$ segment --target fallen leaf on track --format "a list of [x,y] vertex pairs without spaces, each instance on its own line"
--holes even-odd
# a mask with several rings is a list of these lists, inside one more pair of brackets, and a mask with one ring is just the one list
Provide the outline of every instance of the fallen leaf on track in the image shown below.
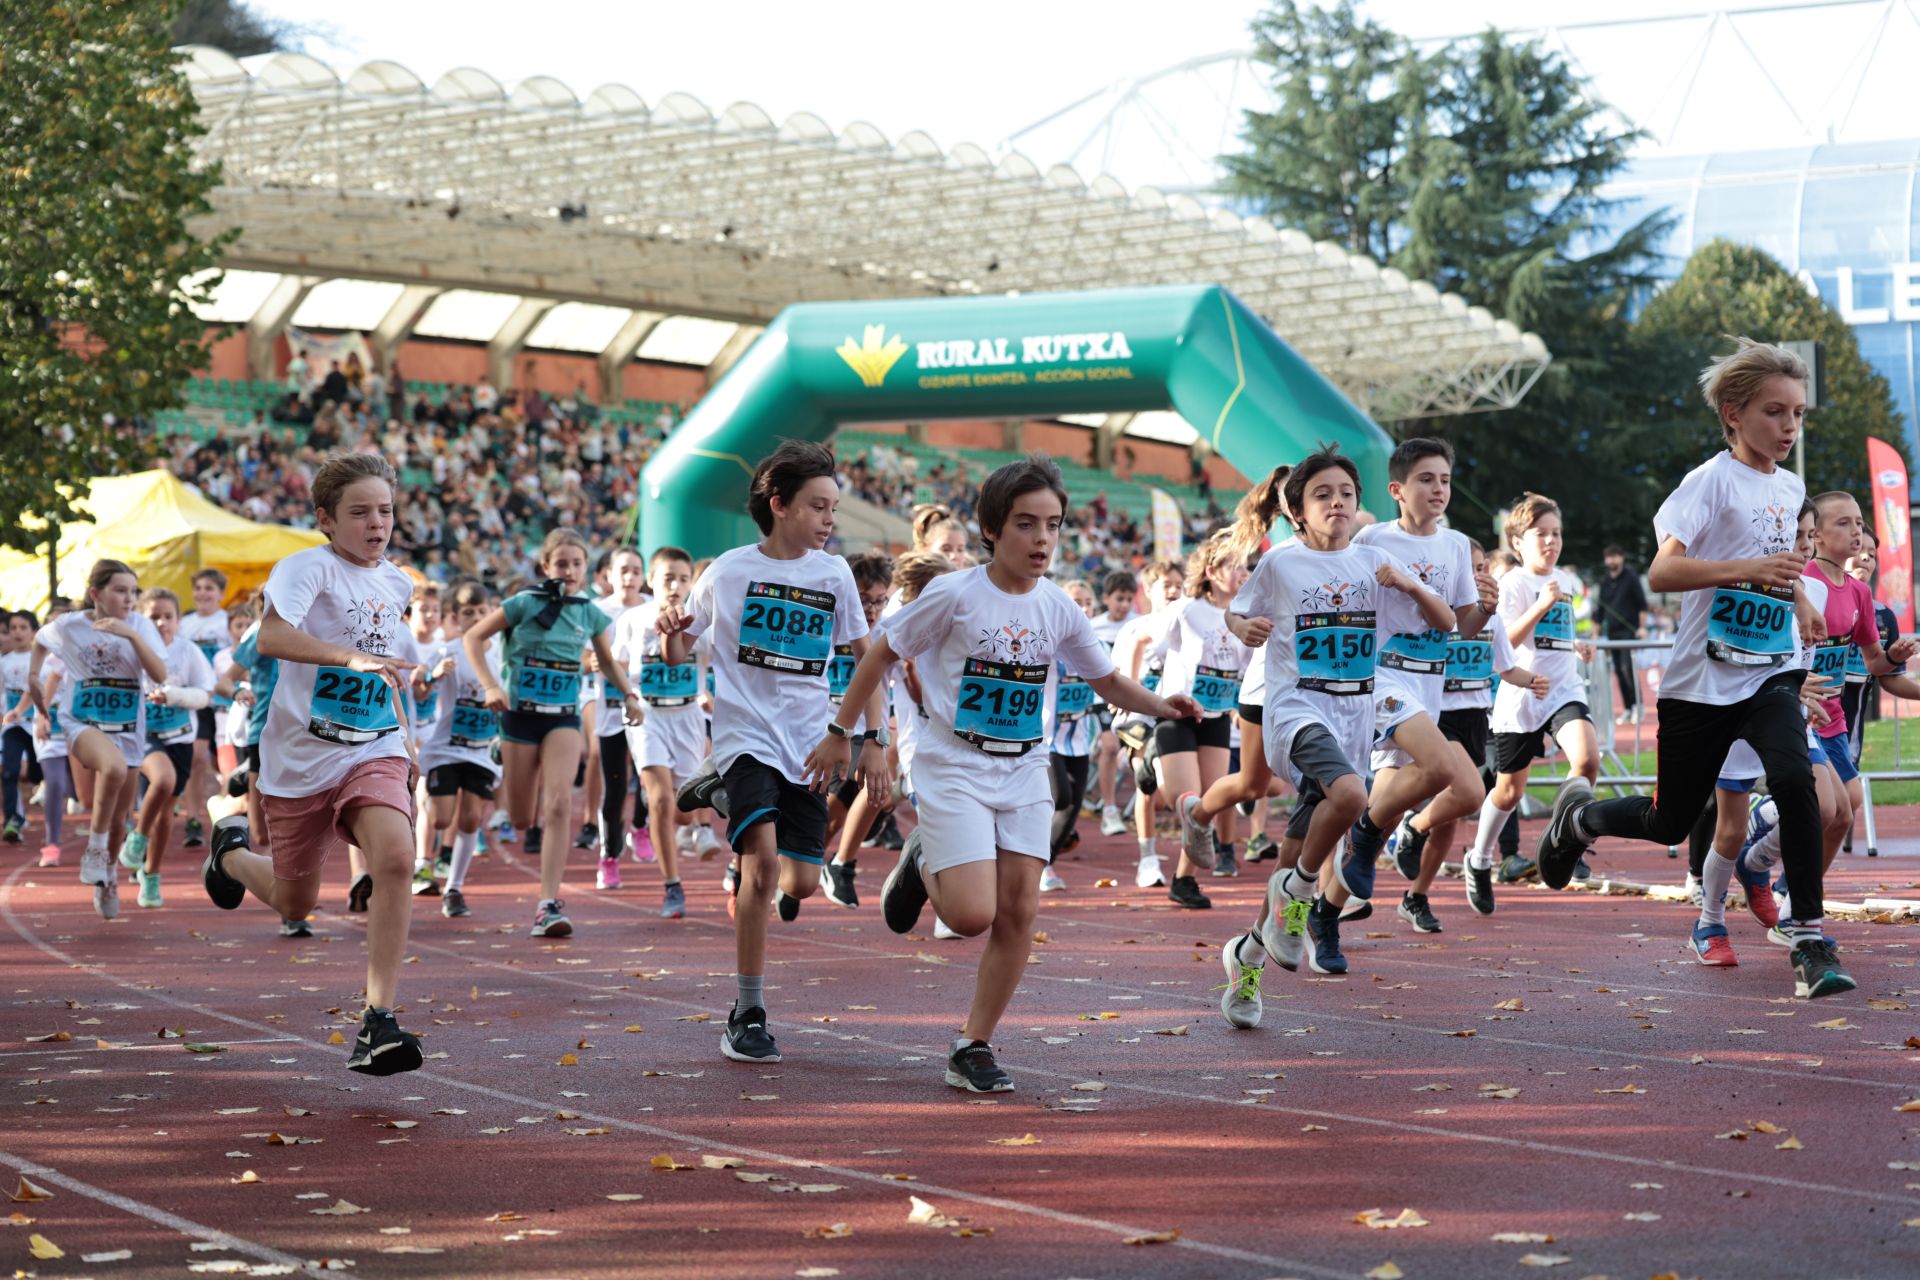
[[346,1216],[371,1212],[367,1208],[355,1205],[344,1199],[340,1199],[331,1206],[310,1210],[310,1214],[326,1216]]
[[996,1145],[1014,1147],[1039,1145],[1041,1140],[1029,1132],[1021,1137],[989,1140],[991,1145]]
[[1403,1280],[1404,1272],[1389,1260],[1365,1273],[1366,1280]]
[[684,1016],[676,1019],[678,1021],[701,1022],[707,1022],[711,1020],[712,1014],[707,1012],[703,1012]]
[[[1108,1086],[1102,1082],[1081,1082],[1071,1086],[1072,1090],[1082,1092],[1104,1092]],[[1916,1105],[1913,1109],[1920,1110],[1920,1105]]]
[[1518,1261],[1521,1266],[1550,1267],[1561,1265],[1573,1261],[1570,1255],[1555,1255],[1539,1254],[1530,1252],[1522,1256]]
[[56,1244],[42,1235],[35,1233],[29,1236],[29,1245],[32,1256],[39,1260],[55,1260],[66,1256],[64,1251]]
[[643,1195],[636,1193],[615,1193],[604,1196],[607,1200],[622,1203],[643,1200]]
[[826,1240],[847,1238],[854,1234],[853,1229],[847,1223],[836,1223],[810,1229],[804,1233],[805,1238]]
[[1521,998],[1513,998],[1499,1002],[1493,1007],[1497,1010],[1508,1011],[1525,1011],[1525,1007]]
[[678,1163],[669,1153],[653,1156],[650,1162],[650,1168],[661,1171],[674,1171],[690,1169],[694,1166]]
[[1519,1244],[1550,1244],[1554,1242],[1554,1238],[1551,1234],[1532,1232],[1498,1232],[1489,1237],[1493,1242]]
[[1804,1144],[1796,1137],[1789,1136],[1781,1143],[1776,1145],[1776,1150],[1791,1151],[1805,1149]]
[[1644,1094],[1648,1091],[1644,1087],[1630,1083],[1624,1086],[1613,1089],[1594,1089],[1595,1094]]
[[1189,1027],[1186,1023],[1174,1027],[1161,1029],[1150,1029],[1149,1034],[1167,1036],[1179,1036],[1183,1037],[1189,1035]]
[[1745,1141],[1748,1137],[1748,1133],[1744,1130],[1733,1130],[1714,1135],[1718,1139],[1740,1141]]
[[910,1210],[907,1220],[908,1224],[943,1228],[958,1226],[958,1221],[943,1213],[930,1203],[916,1196],[910,1196]]
[[1405,1208],[1395,1217],[1388,1219],[1380,1209],[1371,1209],[1364,1211],[1352,1218],[1355,1223],[1375,1229],[1397,1229],[1405,1227],[1421,1227],[1431,1224],[1418,1213],[1410,1208]]
[[304,1137],[295,1135],[283,1135],[276,1131],[268,1134],[265,1139],[265,1144],[271,1146],[317,1145],[324,1139]]
[[58,1043],[72,1042],[72,1034],[64,1030],[42,1035],[25,1037],[25,1042],[33,1043],[60,1042]]
[[222,1053],[226,1051],[226,1046],[201,1042],[184,1044],[185,1050],[191,1054],[201,1055]]
[[705,1155],[701,1157],[702,1167],[708,1169],[731,1169],[741,1167],[745,1163],[743,1159],[729,1156]]
[[23,1176],[19,1180],[17,1188],[11,1193],[9,1198],[16,1203],[24,1203],[49,1200],[54,1198],[52,1193],[38,1186]]
[[1662,1220],[1660,1214],[1648,1212],[1638,1212],[1623,1215],[1623,1220],[1634,1222],[1654,1222]]
[[327,1041],[328,1045],[344,1045],[346,1042],[345,1038],[341,1032],[336,1029],[329,1037]]
[[1122,1244],[1130,1246],[1144,1246],[1171,1243],[1180,1239],[1182,1234],[1180,1229],[1175,1228],[1166,1231],[1147,1233],[1123,1238]]
[[1834,1030],[1849,1030],[1858,1029],[1856,1024],[1850,1024],[1844,1016],[1813,1024],[1817,1029]]
[[1753,1132],[1770,1135],[1784,1132],[1778,1126],[1766,1121],[1755,1121],[1749,1123],[1749,1129]]
[[87,1263],[97,1263],[121,1261],[130,1259],[134,1256],[130,1249],[121,1249],[113,1251],[81,1255],[81,1261]]
[[579,1065],[579,1059],[575,1053],[569,1051],[564,1053],[559,1059],[557,1065],[564,1066],[575,1066]]
[[239,1176],[231,1178],[230,1182],[235,1185],[249,1185],[258,1184],[262,1181],[253,1170],[245,1170]]

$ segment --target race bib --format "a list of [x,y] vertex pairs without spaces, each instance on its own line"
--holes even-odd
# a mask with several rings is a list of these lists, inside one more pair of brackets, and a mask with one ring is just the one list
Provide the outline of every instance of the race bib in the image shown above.
[[1294,645],[1299,687],[1336,696],[1358,696],[1372,693],[1375,669],[1376,615],[1372,610],[1352,612],[1319,613],[1296,615]]
[[1743,583],[1716,589],[1710,608],[1707,635],[1708,658],[1733,665],[1775,667],[1787,662],[1795,650],[1793,589]]
[[1147,691],[1157,693],[1160,687],[1162,675],[1162,666],[1157,664],[1149,667],[1145,672],[1141,683]]
[[146,718],[146,731],[149,736],[163,740],[180,734],[192,728],[193,714],[185,707],[149,703]]
[[1575,643],[1575,635],[1572,602],[1563,600],[1553,604],[1535,626],[1533,634],[1534,648],[1541,651],[1573,651]]
[[644,701],[654,706],[669,707],[686,705],[694,699],[698,685],[698,666],[691,662],[675,665],[653,662],[643,664],[640,674],[639,692]]
[[749,583],[742,607],[737,661],[743,665],[816,677],[825,672],[831,652],[836,599],[832,594],[771,583]]
[[[10,713],[20,706],[25,698],[26,692],[25,688],[9,688],[4,691],[5,697],[4,711]],[[32,718],[32,708],[29,709],[22,719],[29,722]]]
[[450,737],[453,747],[477,749],[489,747],[498,736],[499,720],[498,713],[479,700],[456,699],[453,706],[453,718],[450,730]]
[[850,645],[836,645],[828,668],[829,696],[832,703],[837,706],[842,702],[853,677],[857,664]]
[[1846,684],[1866,684],[1871,678],[1871,674],[1867,666],[1863,651],[1859,646],[1848,643],[1844,669],[1844,679]]
[[967,659],[959,683],[954,730],[956,735],[985,752],[998,755],[1025,755],[1042,737],[1042,707],[1049,666],[1002,663],[979,659]]
[[550,660],[526,658],[518,666],[513,693],[514,710],[544,715],[569,715],[578,713],[581,682],[580,664],[576,661]]
[[423,724],[431,721],[437,717],[437,711],[439,691],[437,682],[430,686],[427,694],[423,697],[416,698],[416,719]]
[[1210,715],[1225,713],[1234,710],[1238,704],[1244,672],[1199,666],[1192,681],[1191,694],[1203,711]]
[[1379,665],[1414,674],[1441,674],[1446,670],[1450,637],[1448,633],[1433,628],[1419,633],[1397,633],[1389,637],[1379,657]]
[[391,689],[378,672],[355,672],[343,667],[321,667],[316,670],[313,696],[309,714],[308,732],[324,740],[345,745],[358,745],[370,742],[399,728]]
[[1850,664],[1855,654],[1861,651],[1847,639],[1831,639],[1818,643],[1812,650],[1812,672],[1837,687],[1845,681]]
[[1092,708],[1094,701],[1093,691],[1090,684],[1080,678],[1061,674],[1056,687],[1055,717],[1059,722],[1068,723],[1080,719]]
[[218,642],[214,640],[200,639],[193,642],[207,660],[211,666],[219,650]]
[[[1477,638],[1464,639],[1456,632],[1449,636],[1447,647],[1447,658],[1443,688],[1445,692],[1485,691],[1491,688],[1493,681],[1493,642]],[[1496,619],[1494,625],[1501,625]]]
[[75,720],[109,733],[132,732],[138,722],[139,700],[139,682],[129,679],[107,678],[93,678],[80,681],[72,697],[71,710]]

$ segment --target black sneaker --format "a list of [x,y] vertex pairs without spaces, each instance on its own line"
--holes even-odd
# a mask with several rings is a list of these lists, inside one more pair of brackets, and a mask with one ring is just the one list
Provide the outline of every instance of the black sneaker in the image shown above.
[[826,897],[831,901],[846,908],[857,908],[859,904],[855,883],[856,865],[849,863],[828,862],[827,869]]
[[1576,861],[1572,873],[1572,881],[1585,883],[1591,878],[1592,872],[1590,866],[1583,857]]
[[441,908],[443,916],[450,918],[464,917],[470,914],[470,909],[465,901],[463,891],[457,888],[450,888],[445,891]]
[[1373,908],[1371,900],[1350,898],[1340,911],[1340,919],[1342,923],[1364,921],[1372,916]]
[[364,873],[351,884],[348,897],[348,912],[353,913],[367,913],[373,885],[372,879],[369,874]]
[[781,1058],[774,1039],[765,1026],[765,1010],[755,1007],[743,1011],[736,1008],[730,1011],[722,1043],[724,1056],[736,1061],[756,1063],[779,1063]]
[[250,837],[246,818],[242,815],[234,815],[216,822],[211,848],[203,863],[203,884],[210,899],[221,910],[234,910],[245,900],[246,890],[243,883],[224,872],[222,861],[228,852],[247,849]]
[[228,775],[225,785],[225,794],[230,798],[244,798],[248,793],[250,785],[250,772],[245,769],[237,769],[232,773]]
[[791,922],[797,919],[801,908],[801,900],[782,891],[777,894],[776,901],[776,908],[779,918],[784,922]]
[[1157,792],[1158,780],[1153,765],[1154,753],[1152,739],[1149,739],[1147,746],[1136,756],[1134,764],[1134,778],[1138,794],[1150,797]]
[[1476,867],[1469,861],[1465,869],[1467,899],[1472,910],[1481,916],[1490,916],[1495,911],[1494,882],[1494,869]]
[[1237,877],[1240,873],[1240,867],[1232,846],[1228,844],[1217,845],[1215,862],[1211,874],[1216,877]]
[[1411,882],[1419,878],[1423,854],[1429,833],[1419,831],[1412,823],[1412,815],[1408,815],[1401,823],[1396,834],[1393,854],[1396,866],[1401,876]]
[[363,1016],[362,1024],[347,1064],[350,1070],[371,1075],[384,1076],[417,1069],[422,1065],[423,1059],[418,1039],[400,1028],[392,1012],[377,1013],[370,1007]]
[[1792,953],[1792,963],[1795,974],[1795,995],[1800,998],[1815,999],[1855,990],[1858,984],[1841,966],[1834,943],[1823,937],[1815,937],[1798,942]]
[[920,872],[919,857],[921,846],[921,834],[918,828],[908,836],[895,867],[888,873],[881,890],[881,905],[884,919],[890,930],[898,934],[908,933],[917,923],[928,897]]
[[1409,923],[1420,933],[1442,933],[1441,924],[1430,908],[1428,895],[1409,893],[1404,895],[1397,909],[1398,916]]
[[1251,836],[1246,845],[1246,862],[1250,864],[1268,861],[1277,861],[1279,854],[1278,844],[1263,832]]
[[1564,889],[1571,879],[1582,854],[1591,842],[1579,829],[1578,814],[1593,798],[1591,785],[1583,776],[1575,775],[1563,782],[1555,798],[1548,825],[1539,838],[1535,853],[1542,882],[1554,890]]
[[1013,1092],[1014,1084],[1009,1075],[997,1064],[990,1046],[986,1041],[974,1040],[950,1053],[945,1075],[946,1084],[975,1093]]
[[881,810],[876,812],[860,842],[860,847],[874,847],[891,816],[891,810]]
[[1341,949],[1339,935],[1340,916],[1338,911],[1329,909],[1325,898],[1319,898],[1314,904],[1307,917],[1306,923],[1308,963],[1314,972],[1329,975],[1346,974],[1348,965]]
[[596,823],[588,822],[583,824],[580,833],[574,842],[573,847],[577,849],[588,850],[596,848],[599,842],[599,829]]
[[543,847],[544,831],[543,827],[539,825],[530,825],[525,831],[522,842],[524,851],[535,854],[540,853]]
[[283,917],[280,925],[279,936],[283,938],[294,939],[303,939],[312,937],[312,929],[308,920]]
[[191,817],[186,820],[183,847],[189,848],[200,847],[205,844],[204,831],[204,825],[198,817]]
[[676,804],[682,812],[711,808],[728,817],[724,779],[713,768],[710,759],[703,763],[700,771],[681,786],[676,793]]
[[896,852],[904,846],[904,837],[899,829],[893,812],[889,811],[881,828],[873,843],[878,848]]
[[1518,883],[1535,877],[1538,873],[1538,867],[1534,861],[1518,854],[1511,854],[1502,859],[1498,869],[1498,879],[1500,883]]
[[1194,876],[1177,876],[1170,881],[1168,896],[1170,900],[1182,907],[1190,909],[1211,909],[1212,901],[1203,894]]

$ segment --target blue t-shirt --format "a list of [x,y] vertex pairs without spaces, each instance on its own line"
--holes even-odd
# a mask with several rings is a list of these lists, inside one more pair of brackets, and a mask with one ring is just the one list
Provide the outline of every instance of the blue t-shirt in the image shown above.
[[552,602],[551,597],[529,590],[509,598],[502,606],[510,627],[503,646],[502,669],[510,706],[515,710],[553,715],[576,714],[580,703],[582,655],[591,642],[611,625],[611,619],[589,599],[563,603],[552,628],[540,627],[537,616]]
[[260,626],[255,621],[232,652],[232,661],[246,670],[255,699],[248,714],[247,745],[254,745],[261,739],[279,672],[279,661],[259,654],[257,643]]

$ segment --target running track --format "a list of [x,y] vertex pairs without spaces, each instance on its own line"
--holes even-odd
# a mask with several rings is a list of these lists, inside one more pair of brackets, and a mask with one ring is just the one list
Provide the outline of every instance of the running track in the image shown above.
[[[1447,933],[1422,939],[1384,912],[1348,933],[1354,973],[1340,981],[1269,969],[1264,1026],[1236,1033],[1217,1014],[1218,943],[1248,917],[1264,875],[1204,882],[1217,909],[1189,914],[1131,886],[1130,843],[1094,838],[1062,865],[1072,889],[1044,899],[1034,962],[997,1044],[1021,1091],[983,1100],[941,1086],[944,1047],[968,996],[976,944],[890,935],[871,903],[852,913],[815,898],[794,925],[774,924],[769,1003],[786,1062],[759,1070],[718,1054],[733,965],[716,863],[689,864],[690,919],[662,923],[647,868],[620,894],[588,892],[585,854],[573,870],[575,938],[555,945],[525,938],[533,881],[516,845],[477,862],[465,922],[418,903],[402,1018],[435,1055],[422,1072],[382,1081],[347,1074],[330,1034],[352,1035],[363,971],[359,920],[339,913],[345,870],[334,868],[314,940],[283,942],[258,904],[224,914],[204,903],[189,858],[176,852],[165,909],[99,922],[72,869],[31,870],[12,849],[0,878],[0,959],[7,995],[0,1035],[0,1172],[10,1189],[22,1170],[55,1198],[5,1207],[34,1221],[0,1232],[1,1264],[47,1275],[297,1274],[342,1259],[360,1276],[892,1277],[936,1266],[983,1277],[1359,1277],[1389,1262],[1408,1277],[1909,1276],[1920,1274],[1920,1114],[1896,1110],[1919,1093],[1920,928],[1842,923],[1834,929],[1862,989],[1815,1005],[1793,1001],[1785,956],[1730,911],[1742,968],[1709,972],[1681,954],[1688,909],[1643,898],[1507,890],[1491,920],[1470,916],[1454,879],[1435,890]],[[1842,859],[1841,882],[1913,899],[1920,858]],[[1602,849],[1598,867],[1654,879],[1677,874],[1660,853]],[[1371,1230],[1354,1218],[1411,1209],[1427,1225]],[[952,1224],[909,1224],[910,1194],[928,1201]],[[871,901],[889,859],[869,850],[861,885]],[[66,1250],[64,1260],[34,1261],[33,1232]],[[1126,1238],[1176,1229],[1176,1242],[1129,1246]],[[1495,1233],[1535,1233],[1552,1241],[1497,1242]],[[342,1199],[369,1212],[320,1216]],[[267,1145],[270,1131],[319,1143]]]

